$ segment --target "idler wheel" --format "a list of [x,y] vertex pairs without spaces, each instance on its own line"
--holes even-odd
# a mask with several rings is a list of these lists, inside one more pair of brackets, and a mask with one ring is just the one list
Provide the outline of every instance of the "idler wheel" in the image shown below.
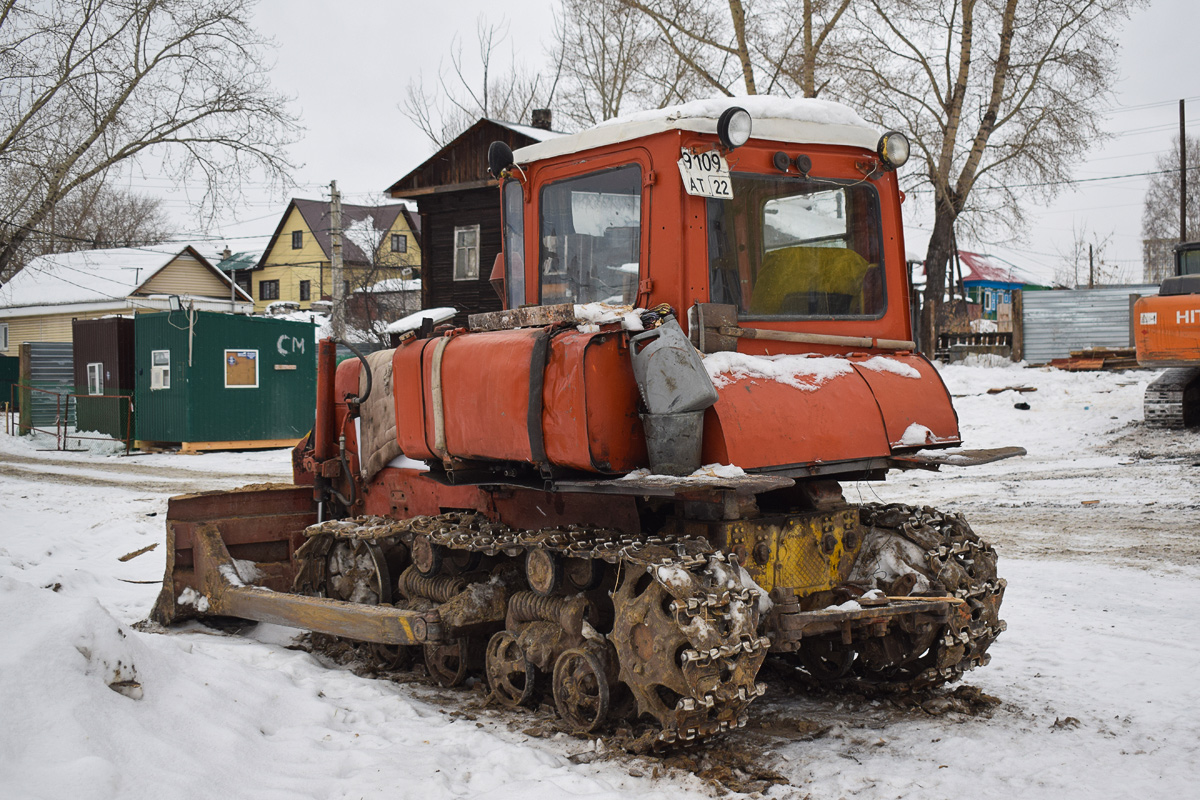
[[610,709],[610,688],[602,665],[596,655],[583,649],[569,649],[560,655],[555,664],[553,674],[553,697],[559,714],[573,732],[592,732],[601,726],[607,717]]
[[813,638],[802,641],[798,656],[803,666],[814,679],[825,681],[830,681],[842,678],[849,672],[853,661],[853,651],[829,640]]
[[534,696],[536,672],[534,666],[529,662],[515,637],[509,631],[498,631],[489,641],[486,652],[485,668],[489,683],[496,698],[504,705],[513,708],[529,704]]
[[326,578],[325,583],[327,596],[333,599],[372,605],[391,602],[391,579],[386,559],[381,549],[375,543],[364,540],[339,540],[334,543],[326,558]]
[[377,662],[380,668],[389,671],[396,671],[406,669],[412,664],[413,656],[411,647],[378,643],[370,643],[370,652]]
[[464,681],[467,673],[469,641],[465,636],[440,644],[424,644],[424,659],[429,675],[441,685],[447,687],[457,686]]
[[566,558],[563,567],[563,574],[566,582],[571,589],[576,592],[589,591],[599,587],[603,579],[605,565],[602,560],[590,558]]

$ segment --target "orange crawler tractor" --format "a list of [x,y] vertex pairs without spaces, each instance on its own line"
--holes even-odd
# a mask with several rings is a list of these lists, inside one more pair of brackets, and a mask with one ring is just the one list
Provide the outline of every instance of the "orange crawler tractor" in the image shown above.
[[531,704],[547,689],[567,729],[594,732],[617,719],[636,720],[661,743],[690,740],[744,724],[749,704],[767,689],[755,679],[767,655],[791,664],[798,679],[900,690],[938,685],[987,660],[986,649],[1004,628],[995,553],[959,516],[899,505],[855,505],[843,499],[842,481],[883,480],[889,470],[984,462],[1019,450],[930,453],[961,444],[952,400],[934,367],[914,349],[896,169],[907,159],[908,141],[899,133],[878,134],[849,109],[827,102],[737,97],[631,116],[513,152],[498,142],[488,155],[503,209],[503,259],[496,276],[507,310],[473,316],[467,329],[438,330],[335,367],[335,342],[321,341],[315,430],[294,452],[294,484],[176,497],[169,506],[167,574],[154,616],[162,624],[193,616],[222,615],[306,628],[319,646],[355,647],[359,657],[396,670],[420,659],[429,676],[448,686],[481,672],[500,704]]

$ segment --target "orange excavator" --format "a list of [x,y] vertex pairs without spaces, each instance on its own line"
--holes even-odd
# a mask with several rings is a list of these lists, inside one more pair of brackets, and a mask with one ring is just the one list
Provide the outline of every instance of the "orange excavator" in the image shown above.
[[1148,425],[1157,427],[1180,428],[1200,425],[1200,241],[1178,244],[1174,249],[1175,275],[1164,280],[1157,296],[1139,298],[1134,305],[1135,339],[1138,363],[1144,367],[1170,367],[1147,387],[1144,402],[1145,419]]
[[904,135],[876,130],[837,103],[759,97],[703,101],[627,117],[514,151],[497,142],[488,153],[503,213],[503,256],[494,275],[506,309],[472,316],[468,327],[411,335],[394,348],[335,364],[335,341],[320,342],[315,429],[293,452],[294,483],[171,498],[167,522],[167,573],[153,616],[161,624],[218,614],[312,630],[314,647],[347,649],[384,670],[414,665],[446,686],[481,672],[498,703],[516,707],[548,696],[569,731],[599,731],[619,720],[634,721],[660,744],[691,740],[743,725],[751,702],[766,690],[757,673],[768,654],[788,664],[797,680],[901,691],[937,686],[988,660],[987,648],[1004,628],[995,551],[959,516],[921,507],[848,502],[843,483],[882,480],[890,470],[984,463],[1021,450],[962,451],[957,417],[945,384],[913,344],[897,170],[909,156]]

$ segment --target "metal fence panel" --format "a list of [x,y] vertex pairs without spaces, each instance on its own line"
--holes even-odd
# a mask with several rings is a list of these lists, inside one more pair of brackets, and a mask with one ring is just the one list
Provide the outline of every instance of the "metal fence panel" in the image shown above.
[[1023,295],[1024,359],[1031,364],[1044,364],[1055,358],[1067,358],[1071,351],[1097,347],[1127,348],[1132,346],[1130,335],[1130,295],[1146,296],[1157,295],[1159,286],[1150,284],[1067,290],[1041,291],[1025,291]]
[[74,392],[73,347],[72,342],[32,342],[30,346],[31,359],[30,363],[32,387],[62,394],[61,398],[45,392],[31,392],[32,425],[37,428],[54,428],[60,411],[68,411],[67,426],[75,425],[74,403],[67,404],[65,395]]

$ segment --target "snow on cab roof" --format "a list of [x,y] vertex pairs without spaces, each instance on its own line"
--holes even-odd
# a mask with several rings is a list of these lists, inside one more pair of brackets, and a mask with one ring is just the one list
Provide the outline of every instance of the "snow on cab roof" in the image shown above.
[[755,96],[721,97],[694,101],[670,107],[632,113],[608,120],[580,133],[539,142],[517,150],[514,155],[518,163],[564,155],[613,144],[670,130],[682,130],[715,134],[719,115],[732,105],[747,109],[753,120],[752,138],[809,144],[826,144],[856,146],[874,150],[882,132],[862,119],[855,111],[839,103],[814,99],[784,98],[759,95]]

